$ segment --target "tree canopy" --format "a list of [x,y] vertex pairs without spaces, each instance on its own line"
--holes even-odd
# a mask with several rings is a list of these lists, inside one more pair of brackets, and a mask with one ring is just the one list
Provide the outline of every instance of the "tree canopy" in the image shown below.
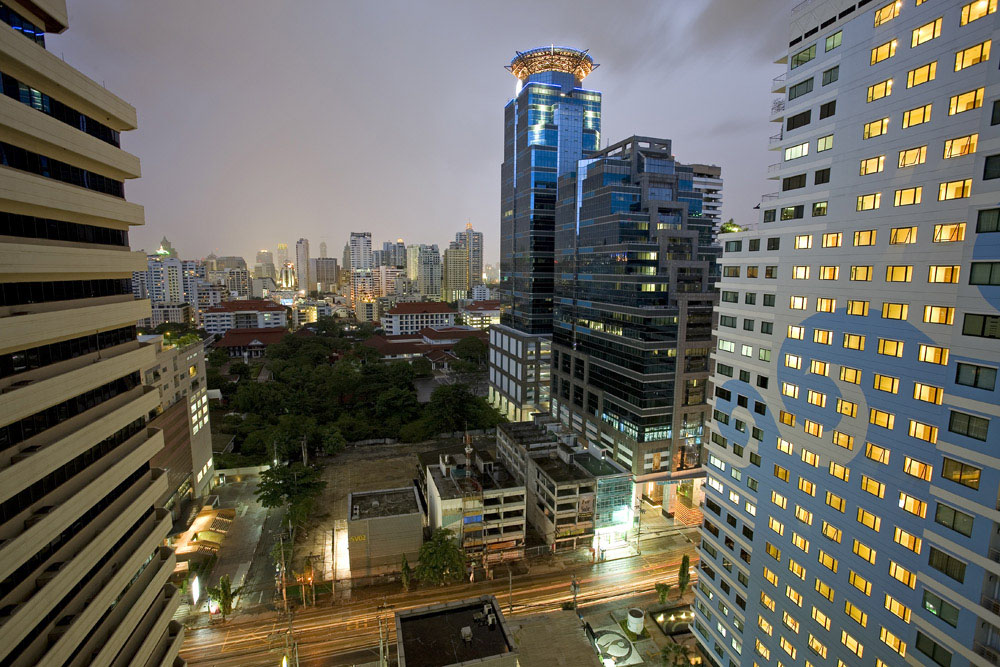
[[419,562],[415,572],[416,578],[425,583],[442,585],[448,582],[463,578],[465,574],[465,555],[455,535],[450,530],[443,528],[438,528],[432,534],[429,540],[425,541],[419,552]]

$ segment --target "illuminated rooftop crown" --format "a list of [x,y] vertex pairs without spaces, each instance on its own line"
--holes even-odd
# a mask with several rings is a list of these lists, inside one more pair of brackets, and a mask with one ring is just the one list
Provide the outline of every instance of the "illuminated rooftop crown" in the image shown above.
[[524,52],[519,52],[506,68],[521,81],[525,81],[530,75],[542,72],[552,71],[572,73],[580,82],[598,66],[588,54],[587,50],[580,50],[564,47],[553,46],[543,47]]

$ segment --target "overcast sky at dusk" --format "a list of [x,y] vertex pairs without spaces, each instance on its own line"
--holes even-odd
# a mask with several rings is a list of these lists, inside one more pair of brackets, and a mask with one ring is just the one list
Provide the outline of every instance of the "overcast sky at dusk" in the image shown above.
[[244,255],[252,266],[255,250],[286,242],[292,253],[298,237],[308,237],[315,257],[321,240],[338,259],[350,231],[372,231],[375,245],[401,237],[408,243],[447,243],[468,219],[485,234],[486,262],[497,261],[503,106],[513,94],[515,80],[503,67],[516,51],[554,43],[589,50],[600,66],[584,84],[603,93],[603,139],[613,142],[635,133],[671,138],[679,161],[721,164],[725,181],[723,214],[744,223],[753,220],[760,194],[776,188],[765,179],[766,165],[779,157],[767,151],[767,138],[781,128],[768,122],[770,80],[782,70],[771,62],[782,52],[791,0],[689,0],[534,2],[409,1],[69,0],[70,29],[47,39],[48,49],[137,107],[140,128],[123,136],[123,147],[142,160],[143,179],[126,184],[127,198],[146,207],[146,226],[132,231],[132,247],[152,250],[165,234],[187,259],[212,253]]

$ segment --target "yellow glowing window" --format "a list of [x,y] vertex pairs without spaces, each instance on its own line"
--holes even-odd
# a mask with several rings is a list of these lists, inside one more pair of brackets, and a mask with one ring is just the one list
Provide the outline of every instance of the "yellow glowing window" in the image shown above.
[[[786,382],[782,382],[782,394],[793,398],[797,398],[799,391],[799,386]],[[779,450],[781,441],[779,439]]]
[[770,582],[773,586],[777,587],[778,583],[778,579],[777,575],[766,567],[764,567],[763,572],[765,579]]
[[831,492],[827,492],[826,497],[826,504],[831,507],[843,513],[846,507],[846,501],[841,497]]
[[792,602],[801,607],[803,602],[803,598],[801,594],[796,591],[790,586],[786,585],[786,595]]
[[982,17],[995,12],[997,7],[997,0],[974,0],[962,7],[961,20],[960,25],[963,26]]
[[839,431],[833,431],[832,436],[832,443],[849,450],[853,449],[854,437]]
[[869,308],[869,301],[849,300],[847,304],[847,315],[863,316],[867,316]]
[[[811,633],[808,634],[807,645],[812,651],[825,660],[828,654],[828,649],[822,642]],[[813,607],[814,615],[817,608]]]
[[912,266],[908,265],[889,265],[886,269],[886,282],[910,282],[912,278]]
[[838,560],[831,555],[822,550],[820,550],[818,554],[818,562],[825,567],[836,573],[838,568]]
[[909,421],[909,435],[918,439],[929,442],[933,444],[937,443],[938,428],[934,426],[913,420]]
[[785,468],[776,464],[774,466],[774,476],[783,481],[788,483],[789,477],[789,471]]
[[871,582],[866,579],[862,576],[852,570],[850,573],[849,580],[850,584],[866,595],[870,595],[871,587]]
[[942,404],[944,391],[943,388],[915,381],[914,386],[913,397],[914,399],[939,405]]
[[894,541],[904,547],[918,554],[920,553],[922,544],[922,539],[903,529],[898,527],[894,528]]
[[880,374],[876,373],[874,376],[874,389],[894,394],[898,393],[899,379],[895,377]]
[[952,325],[954,320],[954,307],[928,305],[924,307],[924,322],[929,323]]
[[928,280],[929,283],[959,283],[960,266],[956,265],[932,265],[929,267]]
[[866,613],[849,601],[845,601],[845,613],[851,618],[863,627],[867,627],[867,621],[868,617]]
[[[782,438],[778,438],[776,447],[780,451],[788,455],[792,454],[794,449],[794,445],[790,442]],[[797,386],[796,388],[796,397],[797,395]]]
[[799,235],[795,237],[795,241],[794,245],[795,249],[808,249],[812,247],[812,235]]
[[905,150],[899,152],[898,159],[898,168],[904,168],[918,165],[924,163],[926,159],[926,146],[927,145]]
[[[808,419],[804,421],[804,428],[805,432],[816,437],[821,437],[823,433],[823,425]],[[800,482],[800,490],[802,486]]]
[[794,512],[796,519],[808,525],[812,525],[813,518],[813,514],[809,511],[797,504]]
[[776,560],[780,562],[782,554],[780,548],[777,547],[768,542],[765,542],[765,549],[766,553]]
[[915,497],[903,492],[899,492],[899,507],[910,513],[922,518],[926,518],[927,503]]
[[829,372],[829,366],[828,362],[821,361],[817,360],[812,360],[810,364],[810,373],[818,375],[827,376]]
[[868,95],[867,102],[873,102],[879,100],[892,94],[892,79],[887,79],[868,86]]
[[857,211],[872,210],[878,209],[880,206],[881,193],[875,193],[871,194],[863,195],[857,197]]
[[877,27],[889,21],[898,16],[900,8],[902,3],[898,0],[894,1],[876,10],[874,14],[874,26]]
[[968,48],[956,52],[955,71],[959,71],[963,69],[988,60],[990,56],[991,39]]
[[949,139],[944,142],[944,149],[943,158],[948,159],[958,157],[974,153],[976,151],[978,139],[978,133],[968,135]]
[[942,17],[935,20],[924,25],[912,31],[911,48],[915,47],[940,36],[942,23]]
[[891,430],[894,428],[894,414],[874,408],[871,408],[869,422],[875,425]]
[[933,465],[909,457],[905,457],[904,464],[904,473],[926,481],[931,481]]
[[886,356],[901,357],[903,354],[903,341],[899,341],[890,339],[881,339],[880,337],[878,347],[878,353]]
[[907,88],[911,88],[935,79],[937,62],[935,61],[909,71],[907,75]]
[[815,405],[819,407],[825,407],[827,398],[826,394],[813,390],[809,390],[807,399],[808,403]]
[[836,299],[828,298],[818,298],[816,308],[817,312],[824,312],[831,313],[836,310]]
[[857,517],[857,522],[877,532],[880,530],[881,518],[862,508],[858,508]]
[[867,545],[855,539],[853,545],[853,552],[860,557],[866,560],[871,564],[875,564],[876,560],[876,551]]
[[881,464],[888,465],[890,458],[890,450],[867,441],[866,446],[866,457]]
[[839,232],[835,233],[827,233],[822,235],[822,248],[840,247],[842,244],[842,233]]
[[910,621],[911,612],[909,608],[890,595],[886,593],[884,604],[885,608],[908,624]]
[[883,171],[884,167],[885,157],[886,156],[882,155],[866,159],[860,161],[860,175],[866,175]]
[[911,244],[916,243],[918,227],[914,226],[893,228],[892,227],[890,237],[890,244],[894,245],[899,244]]
[[809,540],[805,538],[797,533],[793,533],[792,538],[792,542],[794,546],[795,546],[804,552],[808,554],[810,546]]
[[783,423],[790,426],[794,426],[796,421],[796,416],[792,413],[784,411],[780,411],[779,415],[779,420]]
[[786,509],[787,505],[787,498],[781,494],[774,491],[772,491],[771,499],[772,503],[782,508],[782,509]]
[[865,124],[863,130],[863,139],[868,139],[883,135],[888,131],[889,123],[889,118],[885,117]]
[[824,520],[822,527],[822,534],[829,539],[838,543],[840,543],[842,538],[842,530],[831,524],[825,521]]
[[918,359],[923,362],[943,365],[947,365],[949,356],[949,352],[948,348],[934,346],[922,344],[919,346]]
[[861,484],[861,489],[880,498],[884,498],[885,484],[863,474]]
[[775,609],[775,603],[773,599],[768,595],[765,592],[761,591],[760,597],[761,605],[769,609],[772,613]]
[[832,461],[829,465],[829,474],[845,482],[849,481],[850,470],[846,466]]
[[800,144],[786,148],[784,154],[784,160],[788,161],[800,158],[808,155],[809,147],[809,142],[805,142]]
[[898,637],[883,626],[880,630],[880,640],[901,656],[905,656],[906,652],[906,644]]
[[922,186],[902,189],[894,191],[894,206],[902,206],[913,205],[921,203],[922,195]]
[[934,230],[933,243],[959,242],[965,240],[966,223],[961,222],[959,223],[950,223],[936,224]]
[[801,355],[785,354],[785,366],[791,368],[797,369],[801,369],[802,359]]
[[805,328],[801,326],[797,325],[789,325],[787,329],[787,337],[792,339],[799,340],[803,340]]
[[837,412],[850,417],[856,417],[858,405],[855,403],[838,397],[837,402]]
[[783,523],[773,517],[769,517],[769,527],[776,533],[780,536],[783,536],[784,531],[784,527]]
[[843,346],[844,348],[862,351],[865,349],[865,335],[845,333],[843,339]]
[[[815,581],[815,590],[822,596],[832,602],[835,595],[834,589],[823,581],[817,578]],[[814,608],[813,618],[827,629],[829,629],[829,619],[826,615]]]
[[931,121],[932,104],[927,104],[922,106],[914,108],[904,112],[903,117],[902,126],[904,129]]
[[984,88],[980,88],[960,94],[951,97],[949,103],[949,115],[953,115],[975,109],[981,107],[983,98]]
[[877,238],[877,230],[871,229],[873,230],[862,230],[854,232],[854,246],[874,246]]
[[[797,655],[797,650],[794,645],[790,642],[783,636],[779,639],[779,644],[784,651],[794,660]],[[799,604],[801,607],[801,595],[799,598]]]
[[759,639],[755,639],[755,650],[766,660],[770,660],[770,650],[764,645],[763,645]]
[[854,384],[860,384],[862,373],[861,369],[850,368],[852,367],[841,366],[840,380]]
[[[800,623],[796,619],[786,612],[783,612],[783,623],[790,629],[797,633],[798,633],[800,627]],[[802,578],[804,579],[804,575]]]
[[819,270],[819,280],[837,280],[839,277],[839,266],[821,266]]
[[939,187],[939,193],[938,200],[943,201],[969,197],[971,193],[971,189],[972,179],[965,179],[963,180],[941,183]]
[[814,452],[804,449],[803,449],[801,453],[801,460],[806,464],[815,467],[819,467],[819,455]]
[[804,296],[791,296],[789,301],[789,305],[790,309],[803,310],[807,309],[808,298]]
[[895,54],[897,43],[895,39],[871,49],[870,65],[876,64],[894,56]]
[[[845,631],[842,632],[841,642],[859,658],[863,657],[863,645],[855,638]],[[870,583],[869,585],[869,591],[870,589]]]
[[882,318],[887,319],[906,320],[908,313],[908,304],[885,302],[884,301],[882,309]]
[[832,339],[833,333],[831,330],[819,329],[815,329],[813,340],[815,343],[828,345],[832,344]]
[[890,561],[889,575],[912,589],[915,589],[916,578],[916,574],[908,570],[894,561]]
[[768,635],[768,636],[772,636],[772,625],[761,616],[758,616],[758,625],[762,631]]
[[850,279],[853,281],[871,281],[873,273],[873,266],[864,266],[856,265],[851,267]]
[[804,280],[809,278],[810,272],[810,266],[805,266],[799,265],[799,266],[793,266],[792,277],[795,280]]

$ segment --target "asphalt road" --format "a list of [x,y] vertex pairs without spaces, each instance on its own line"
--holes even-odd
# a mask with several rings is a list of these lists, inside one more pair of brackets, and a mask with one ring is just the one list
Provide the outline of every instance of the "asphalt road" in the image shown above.
[[[493,593],[508,613],[508,580],[500,575],[496,580],[419,590],[387,596],[382,602],[371,600],[299,609],[293,616],[293,637],[298,642],[300,663],[304,667],[349,665],[378,659],[379,614],[385,619],[384,627],[390,644],[396,643],[392,612],[402,609]],[[599,603],[605,604],[640,596],[648,597],[657,582],[676,583],[677,568],[684,553],[690,556],[695,580],[697,572],[697,553],[693,544],[689,543],[675,549],[596,564],[584,564],[563,570],[532,573],[513,578],[513,615],[555,610],[572,598],[569,587],[572,575],[576,573],[580,586],[578,604]],[[187,631],[181,655],[192,666],[230,667],[280,664],[289,619],[276,613],[253,616],[239,616],[223,624]],[[380,603],[390,606],[384,611],[377,610]]]

